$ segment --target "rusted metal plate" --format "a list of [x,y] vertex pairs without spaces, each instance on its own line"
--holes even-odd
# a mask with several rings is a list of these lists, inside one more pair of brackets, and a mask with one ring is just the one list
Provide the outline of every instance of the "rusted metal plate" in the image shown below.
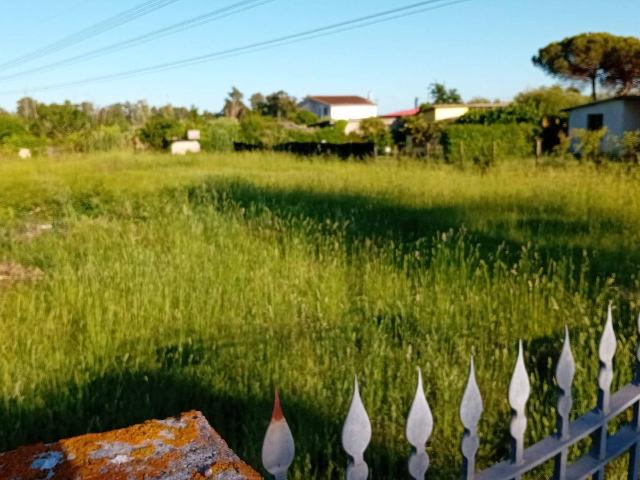
[[263,478],[238,458],[219,435],[214,431],[200,412],[193,411],[164,420],[152,420],[139,425],[100,434],[89,434],[49,444],[39,444],[23,447],[13,451],[0,454],[0,478],[16,480],[87,480],[92,479],[128,480],[147,479],[194,480],[204,479],[219,480],[251,480]]

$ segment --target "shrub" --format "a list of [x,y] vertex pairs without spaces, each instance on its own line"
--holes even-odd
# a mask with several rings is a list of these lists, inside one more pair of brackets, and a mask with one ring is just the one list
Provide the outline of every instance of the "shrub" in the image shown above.
[[201,146],[204,151],[217,152],[228,152],[233,151],[233,146],[234,142],[238,141],[240,137],[240,125],[237,120],[229,118],[217,118],[210,121],[201,128]]
[[602,128],[598,130],[572,129],[571,133],[573,149],[580,159],[591,160],[589,161],[599,162],[602,157],[602,143],[607,133],[607,128]]
[[531,155],[533,151],[533,139],[535,128],[532,124],[523,124],[465,125],[452,124],[446,127],[442,135],[441,140],[446,159],[451,162],[462,162],[471,160],[475,162],[486,163],[488,158],[513,157],[526,157]]
[[359,131],[359,137],[362,141],[374,143],[378,149],[382,150],[392,144],[392,139],[389,130],[382,120],[378,118],[369,118],[361,121]]
[[634,131],[629,131],[624,133],[622,140],[623,152],[626,159],[640,164],[640,130],[636,130]]
[[347,122],[343,120],[339,120],[333,125],[326,127],[318,129],[316,133],[316,141],[330,143],[339,144],[347,142],[349,139],[345,131],[347,124]]
[[240,141],[244,143],[252,145],[273,146],[286,140],[288,134],[276,118],[263,116],[254,113],[245,114],[240,122]]
[[183,137],[186,130],[185,126],[180,121],[161,115],[155,115],[138,131],[138,136],[141,141],[156,150],[166,150],[174,139]]
[[95,129],[83,134],[76,132],[68,136],[67,142],[72,150],[82,152],[108,151],[125,149],[131,145],[132,138],[131,134],[128,130],[121,128],[117,123],[110,126],[102,125]]

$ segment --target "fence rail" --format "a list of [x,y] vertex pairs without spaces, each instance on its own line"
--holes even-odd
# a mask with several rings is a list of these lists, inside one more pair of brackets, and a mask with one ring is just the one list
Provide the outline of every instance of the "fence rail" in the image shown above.
[[[610,389],[613,378],[613,360],[616,348],[616,341],[610,304],[598,349],[599,365],[597,406],[571,422],[572,388],[576,367],[570,344],[569,330],[565,328],[564,342],[556,369],[558,396],[556,411],[556,433],[526,448],[524,438],[527,426],[526,404],[532,390],[524,362],[522,343],[518,344],[518,355],[509,387],[508,398],[512,411],[509,429],[511,440],[510,459],[476,473],[476,455],[479,446],[478,425],[483,409],[481,393],[476,379],[473,356],[470,361],[467,383],[460,403],[460,418],[464,431],[461,441],[461,449],[463,458],[461,478],[465,480],[519,480],[526,474],[544,463],[553,461],[553,480],[605,479],[605,466],[624,454],[629,453],[627,480],[638,480],[640,459],[640,315],[637,322],[638,339],[636,345],[634,379],[612,395]],[[358,380],[356,376],[350,407],[342,430],[342,445],[348,457],[347,480],[366,480],[369,472],[364,456],[372,434],[369,418],[360,396]],[[408,474],[414,479],[424,479],[429,466],[429,457],[425,449],[434,427],[432,413],[424,393],[422,373],[418,368],[416,392],[407,418],[406,437],[411,448],[408,464]],[[284,480],[295,455],[294,439],[282,411],[279,397],[276,391],[273,414],[263,442],[262,458],[264,467],[276,480]],[[568,459],[569,448],[587,437],[592,439],[592,450],[570,463]],[[633,408],[633,420],[611,435],[607,435],[609,423],[629,408]]]

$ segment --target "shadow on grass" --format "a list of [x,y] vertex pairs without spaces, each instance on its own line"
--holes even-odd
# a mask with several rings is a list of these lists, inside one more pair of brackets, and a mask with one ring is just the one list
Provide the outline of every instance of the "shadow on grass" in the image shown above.
[[[133,425],[155,417],[161,419],[194,409],[202,411],[212,426],[240,457],[263,474],[260,455],[263,437],[270,418],[273,398],[267,391],[264,396],[217,393],[210,384],[200,380],[186,369],[173,368],[168,370],[108,372],[81,386],[73,384],[44,396],[41,402],[0,402],[0,423],[3,427],[3,434],[0,438],[0,452],[24,445],[41,442],[50,442],[91,432],[101,432]],[[282,400],[285,414],[296,439],[296,463],[292,470],[299,468],[301,463],[308,459],[314,478],[329,478],[327,472],[331,472],[331,479],[343,476],[343,466],[346,462],[346,455],[340,448],[340,435],[343,417],[339,412],[332,416],[323,416],[314,408],[285,395]],[[382,445],[373,443],[366,452],[366,459],[378,478],[402,478],[406,476],[406,452],[395,452]]]
[[[222,210],[231,206],[242,207],[245,216],[257,217],[268,211],[285,221],[297,220],[310,221],[323,233],[335,235],[337,226],[345,236],[348,249],[365,240],[378,244],[393,242],[400,262],[406,252],[415,250],[418,240],[428,249],[436,237],[444,233],[466,231],[471,242],[478,247],[483,258],[493,258],[499,249],[504,260],[515,262],[520,258],[523,242],[535,246],[543,265],[550,260],[571,259],[577,275],[584,260],[584,250],[589,254],[589,271],[592,276],[605,277],[614,274],[623,285],[631,283],[640,263],[640,244],[631,249],[618,243],[623,233],[623,226],[608,218],[598,218],[591,222],[571,218],[562,205],[536,205],[520,202],[511,204],[497,201],[487,201],[447,206],[411,207],[380,198],[339,192],[331,193],[300,189],[285,189],[258,186],[244,180],[213,178],[200,185],[189,187],[187,194],[193,205],[213,205]],[[583,243],[576,241],[578,235]]]

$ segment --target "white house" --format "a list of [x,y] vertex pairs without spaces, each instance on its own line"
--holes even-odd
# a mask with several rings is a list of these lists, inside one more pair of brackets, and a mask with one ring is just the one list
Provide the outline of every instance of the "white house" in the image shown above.
[[333,122],[342,120],[347,121],[346,134],[358,129],[360,120],[378,116],[378,106],[373,102],[363,97],[353,95],[347,96],[307,96],[299,105],[300,108],[307,110],[315,114],[320,118]]
[[598,101],[565,110],[569,112],[569,131],[576,129],[597,130],[603,127],[607,127],[607,133],[621,137],[626,131],[640,130],[640,96],[623,96]]

